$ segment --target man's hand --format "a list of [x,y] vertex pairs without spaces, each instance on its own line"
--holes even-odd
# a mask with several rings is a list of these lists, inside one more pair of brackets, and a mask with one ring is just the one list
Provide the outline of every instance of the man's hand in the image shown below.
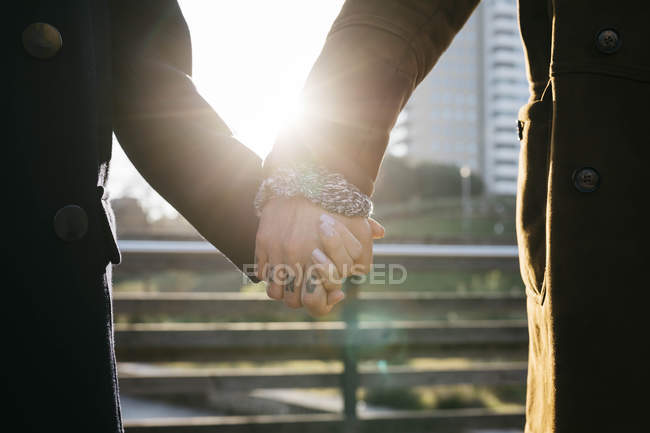
[[374,220],[363,217],[346,217],[328,212],[303,197],[271,199],[263,208],[256,240],[256,256],[258,267],[258,278],[267,281],[267,294],[274,299],[282,299],[286,305],[292,308],[303,306],[315,317],[328,313],[334,305],[343,299],[342,280],[353,273],[360,274],[369,272],[372,259],[372,239],[383,237],[384,228]]

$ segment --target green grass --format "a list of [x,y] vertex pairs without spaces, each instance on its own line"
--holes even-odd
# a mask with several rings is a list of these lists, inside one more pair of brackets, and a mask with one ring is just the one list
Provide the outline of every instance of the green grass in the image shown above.
[[190,271],[170,269],[166,271],[144,272],[138,274],[120,275],[119,268],[115,268],[114,289],[119,292],[213,292],[217,291],[224,292],[238,292],[248,285],[244,283],[241,273],[237,269],[214,271]]
[[477,408],[489,408],[498,410],[504,408],[525,405],[525,385],[496,386],[452,385],[445,386],[406,388],[373,388],[364,390],[361,394],[364,401],[368,404],[396,409],[409,410],[452,409]]
[[476,292],[511,293],[509,292],[523,291],[523,283],[520,276],[519,271],[513,270],[489,269],[472,270],[456,269],[424,270],[411,270],[407,270],[407,277],[405,282],[398,285],[365,283],[361,286],[362,290],[375,291],[414,291],[467,293]]
[[[523,285],[518,271],[514,270],[490,269],[477,269],[471,270],[457,269],[411,270],[407,270],[407,278],[402,284],[392,285],[382,282],[388,278],[377,278],[377,283],[372,284],[368,282],[362,286],[362,290],[377,291],[421,291],[466,293],[473,292],[510,292],[523,290]],[[265,292],[264,284],[243,284],[242,278],[238,271],[221,271],[217,272],[205,271],[198,272],[169,270],[164,272],[146,273],[121,277],[117,271],[113,287],[118,292]]]
[[373,215],[386,227],[386,242],[416,242],[433,243],[437,242],[450,243],[458,242],[467,243],[512,243],[516,242],[515,227],[515,202],[513,197],[494,197],[492,198],[475,198],[469,201],[469,212],[463,212],[463,202],[458,198],[444,198],[433,200],[413,200],[403,203],[378,204]]
[[435,215],[416,215],[408,217],[401,217],[397,219],[379,219],[386,228],[385,242],[396,241],[421,242],[428,243],[443,242],[447,243],[456,241],[465,243],[469,242],[484,243],[488,242],[501,243],[516,243],[515,226],[514,220],[507,220],[494,217],[475,217],[464,220],[461,216],[449,217],[442,217]]

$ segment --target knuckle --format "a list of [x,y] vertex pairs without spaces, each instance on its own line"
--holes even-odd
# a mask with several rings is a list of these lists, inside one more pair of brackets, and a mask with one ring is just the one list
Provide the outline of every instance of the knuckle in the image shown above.
[[298,275],[295,268],[291,265],[283,266],[282,277],[282,282],[286,290],[293,292],[295,288],[297,277]]

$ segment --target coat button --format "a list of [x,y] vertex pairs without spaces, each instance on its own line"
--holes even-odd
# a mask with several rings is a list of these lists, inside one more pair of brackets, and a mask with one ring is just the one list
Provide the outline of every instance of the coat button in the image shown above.
[[58,237],[66,242],[75,241],[81,239],[86,233],[88,229],[88,217],[86,211],[78,205],[67,205],[57,211],[54,218],[54,229]]
[[599,51],[605,54],[612,54],[618,51],[621,45],[621,39],[617,31],[613,29],[605,29],[600,31],[597,35],[596,40],[596,46]]
[[23,32],[22,37],[23,45],[26,51],[31,55],[40,59],[48,59],[54,57],[60,50],[62,46],[62,37],[58,30],[52,25],[45,23],[32,23]]
[[593,192],[598,188],[600,180],[600,176],[598,172],[594,169],[589,167],[585,167],[575,171],[573,176],[573,180],[575,188],[581,192]]

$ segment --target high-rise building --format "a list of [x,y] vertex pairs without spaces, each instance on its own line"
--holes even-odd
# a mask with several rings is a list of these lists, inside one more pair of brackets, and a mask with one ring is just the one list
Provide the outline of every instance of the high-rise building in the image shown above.
[[437,63],[434,69],[413,94],[399,119],[391,137],[390,152],[404,155],[412,163],[428,161],[469,167],[483,179],[487,194],[514,194],[516,190],[519,145],[516,126],[518,108],[527,101],[529,93],[525,72],[525,61],[517,24],[516,0],[484,0]]
[[529,89],[526,77],[525,62],[521,39],[517,23],[516,0],[489,0],[483,3],[482,15],[483,95],[483,176],[487,191],[496,194],[512,194],[516,193],[519,151],[519,143],[516,128],[517,115],[520,107],[528,101]]
[[410,162],[428,161],[469,166],[473,170],[481,170],[479,144],[481,140],[480,124],[481,120],[480,109],[481,90],[477,72],[483,67],[478,55],[480,39],[480,16],[475,13],[457,35],[452,45],[441,57],[433,70],[419,85],[401,114],[391,136],[391,151],[404,152]]

